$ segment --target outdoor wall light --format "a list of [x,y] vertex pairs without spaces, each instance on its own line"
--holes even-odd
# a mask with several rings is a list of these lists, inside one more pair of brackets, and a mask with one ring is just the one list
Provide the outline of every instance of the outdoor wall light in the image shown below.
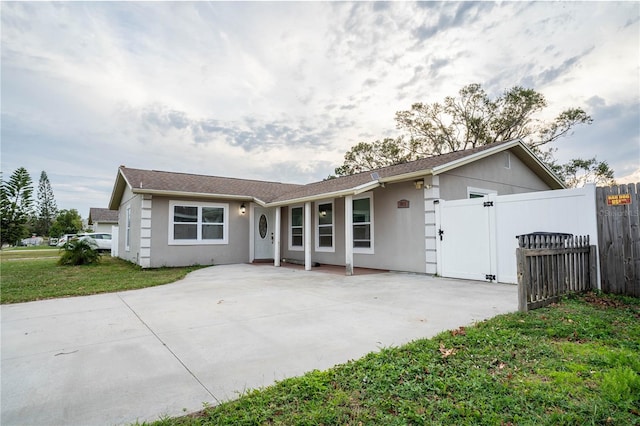
[[422,189],[424,182],[424,181],[420,179],[415,181],[414,182],[415,188],[419,190],[420,189]]
[[240,207],[240,213],[244,215],[246,211],[246,207],[244,202],[243,202]]

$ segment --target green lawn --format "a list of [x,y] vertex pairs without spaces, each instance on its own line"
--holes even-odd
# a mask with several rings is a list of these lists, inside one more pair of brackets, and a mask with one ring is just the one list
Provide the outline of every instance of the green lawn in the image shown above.
[[106,255],[102,256],[101,262],[96,265],[70,266],[58,266],[56,263],[59,257],[59,249],[45,249],[21,248],[0,251],[0,302],[4,304],[62,297],[86,295],[142,288],[169,283],[182,279],[187,273],[199,268],[197,266],[181,268],[164,268],[144,270],[134,264]]
[[401,347],[384,349],[326,371],[315,371],[300,377],[287,379],[262,390],[251,391],[238,399],[187,417],[162,419],[153,425],[480,425],[631,425],[640,423],[640,299],[590,295],[565,299],[561,304],[529,312],[503,315],[470,327],[442,333],[432,339],[416,341]]

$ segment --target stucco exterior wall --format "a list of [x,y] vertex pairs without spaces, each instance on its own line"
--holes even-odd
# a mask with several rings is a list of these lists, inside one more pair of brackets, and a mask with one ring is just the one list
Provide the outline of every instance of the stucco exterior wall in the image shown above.
[[249,259],[249,235],[251,226],[248,212],[243,215],[240,212],[240,202],[225,200],[207,199],[206,202],[224,203],[229,205],[229,223],[228,244],[169,245],[169,200],[178,200],[198,203],[198,200],[191,199],[169,198],[154,196],[153,201],[151,227],[151,262],[150,267],[203,265],[247,263]]
[[[396,270],[425,273],[424,196],[423,190],[417,190],[412,181],[393,184],[389,184],[384,188],[378,188],[373,191],[373,204],[374,208],[373,227],[374,254],[354,253],[354,267]],[[311,231],[312,245],[312,261],[325,264],[344,265],[345,261],[344,210],[344,198],[334,199],[334,240],[334,252],[320,252],[315,250],[315,220],[316,210],[315,203],[312,203],[312,227]],[[304,261],[304,251],[293,251],[288,249],[289,229],[289,217],[288,208],[283,208],[281,232],[282,246],[282,257],[300,261]],[[409,200],[409,208],[398,208],[399,200]]]
[[112,229],[112,226],[117,225],[117,223],[107,222],[94,222],[93,228],[93,232],[96,233],[111,233]]
[[[118,247],[118,257],[134,263],[139,264],[140,246],[140,232],[142,196],[134,194],[129,188],[125,188],[119,210],[118,221],[119,230]],[[130,242],[128,251],[126,248],[126,209],[131,207],[130,228]]]
[[[497,191],[497,195],[505,195],[552,189],[511,152],[503,152],[444,173],[440,174],[440,197],[445,200],[463,199],[468,198],[467,187],[471,187]],[[505,154],[509,154],[510,168],[505,167]]]

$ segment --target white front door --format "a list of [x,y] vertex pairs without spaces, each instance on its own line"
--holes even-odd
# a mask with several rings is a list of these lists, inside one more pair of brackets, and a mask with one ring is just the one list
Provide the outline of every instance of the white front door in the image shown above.
[[275,229],[274,224],[274,213],[273,209],[267,209],[257,206],[256,206],[254,210],[254,256],[256,260],[269,259],[274,259],[274,233]]

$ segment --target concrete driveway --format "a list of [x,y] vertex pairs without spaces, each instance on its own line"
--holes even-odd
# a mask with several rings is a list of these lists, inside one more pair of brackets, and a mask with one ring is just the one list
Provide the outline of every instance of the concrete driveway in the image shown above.
[[200,269],[178,283],[134,291],[1,306],[1,425],[59,425],[127,424],[135,421],[154,420],[163,415],[174,416],[201,409],[204,402],[212,404],[235,397],[241,392],[315,369],[325,369],[387,346],[394,346],[517,309],[517,286],[443,279],[411,274],[387,273],[347,277],[340,275],[254,265],[230,265]]

